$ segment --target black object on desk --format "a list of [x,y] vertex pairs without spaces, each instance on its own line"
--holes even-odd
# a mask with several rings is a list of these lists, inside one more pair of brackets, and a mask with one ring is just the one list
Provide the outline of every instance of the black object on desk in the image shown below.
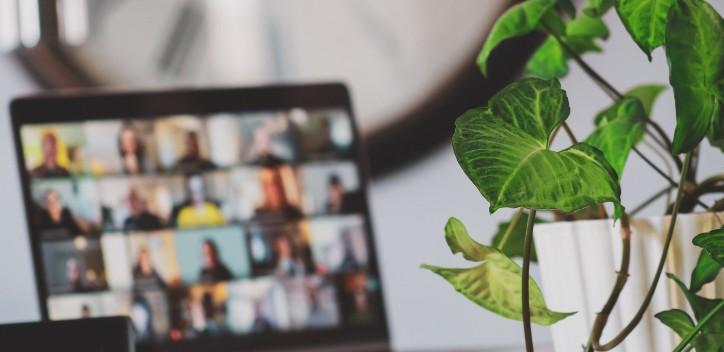
[[8,352],[22,351],[27,352],[46,352],[63,351],[86,352],[135,352],[133,329],[127,317],[105,317],[84,319],[35,322],[0,325],[0,350]]

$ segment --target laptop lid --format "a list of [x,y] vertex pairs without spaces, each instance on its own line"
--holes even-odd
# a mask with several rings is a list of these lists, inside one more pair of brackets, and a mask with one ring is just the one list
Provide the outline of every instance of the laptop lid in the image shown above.
[[139,349],[154,351],[277,349],[335,344],[386,343],[388,332],[366,194],[365,164],[346,87],[334,84],[247,88],[113,93],[79,93],[25,97],[11,103],[12,124],[43,319],[53,320],[116,315],[129,315],[136,330]]

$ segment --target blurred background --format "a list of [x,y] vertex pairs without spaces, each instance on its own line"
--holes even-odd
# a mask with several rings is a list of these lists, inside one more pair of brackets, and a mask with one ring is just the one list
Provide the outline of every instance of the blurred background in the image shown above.
[[[11,138],[7,105],[13,96],[55,89],[99,87],[106,89],[153,89],[184,86],[205,87],[329,81],[342,81],[351,89],[356,116],[368,149],[372,175],[370,201],[384,285],[392,343],[397,350],[512,348],[522,345],[521,323],[497,317],[473,305],[438,278],[417,268],[422,262],[457,266],[464,262],[449,254],[441,231],[449,215],[461,218],[480,241],[490,241],[498,223],[511,215],[502,210],[490,216],[486,203],[458,167],[449,144],[454,118],[470,107],[483,105],[489,96],[522,73],[523,66],[542,38],[533,34],[506,43],[493,54],[489,79],[481,77],[474,60],[492,23],[514,1],[500,0],[304,0],[0,0],[0,164],[6,172],[1,173],[0,233],[0,323],[39,319],[28,241]],[[604,47],[606,55],[590,54],[586,60],[622,91],[642,83],[668,83],[666,60],[661,49],[656,51],[651,64],[630,39],[613,10],[605,17],[612,33]],[[611,102],[574,64],[568,77],[561,81],[571,100],[570,125],[577,134],[585,136],[592,128],[592,116]],[[664,186],[665,182],[633,155],[624,180],[624,205],[632,206]],[[654,107],[653,118],[673,132],[674,106],[670,88]],[[724,156],[707,146],[701,150],[700,176],[723,170]],[[535,329],[536,342],[545,345],[551,340],[545,328]],[[641,214],[660,214],[664,205],[656,202]],[[714,0],[713,4],[721,11],[724,1]]]

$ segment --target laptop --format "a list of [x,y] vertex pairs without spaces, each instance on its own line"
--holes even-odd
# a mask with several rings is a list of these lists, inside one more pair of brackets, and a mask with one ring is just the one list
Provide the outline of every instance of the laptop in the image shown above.
[[318,84],[229,89],[193,89],[135,92],[81,92],[24,97],[11,101],[13,133],[36,275],[39,302],[44,321],[123,315],[131,319],[139,351],[263,351],[270,350],[339,351],[380,351],[388,349],[388,330],[366,194],[367,179],[363,152],[346,87],[340,84]]

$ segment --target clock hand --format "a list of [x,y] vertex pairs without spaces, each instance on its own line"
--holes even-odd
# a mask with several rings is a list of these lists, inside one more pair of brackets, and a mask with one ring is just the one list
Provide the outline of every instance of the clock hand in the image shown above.
[[170,76],[179,76],[189,64],[190,56],[194,54],[193,48],[200,42],[200,36],[202,32],[204,17],[203,9],[197,3],[187,2],[178,13],[172,27],[165,45],[161,52],[157,65],[158,71]]

